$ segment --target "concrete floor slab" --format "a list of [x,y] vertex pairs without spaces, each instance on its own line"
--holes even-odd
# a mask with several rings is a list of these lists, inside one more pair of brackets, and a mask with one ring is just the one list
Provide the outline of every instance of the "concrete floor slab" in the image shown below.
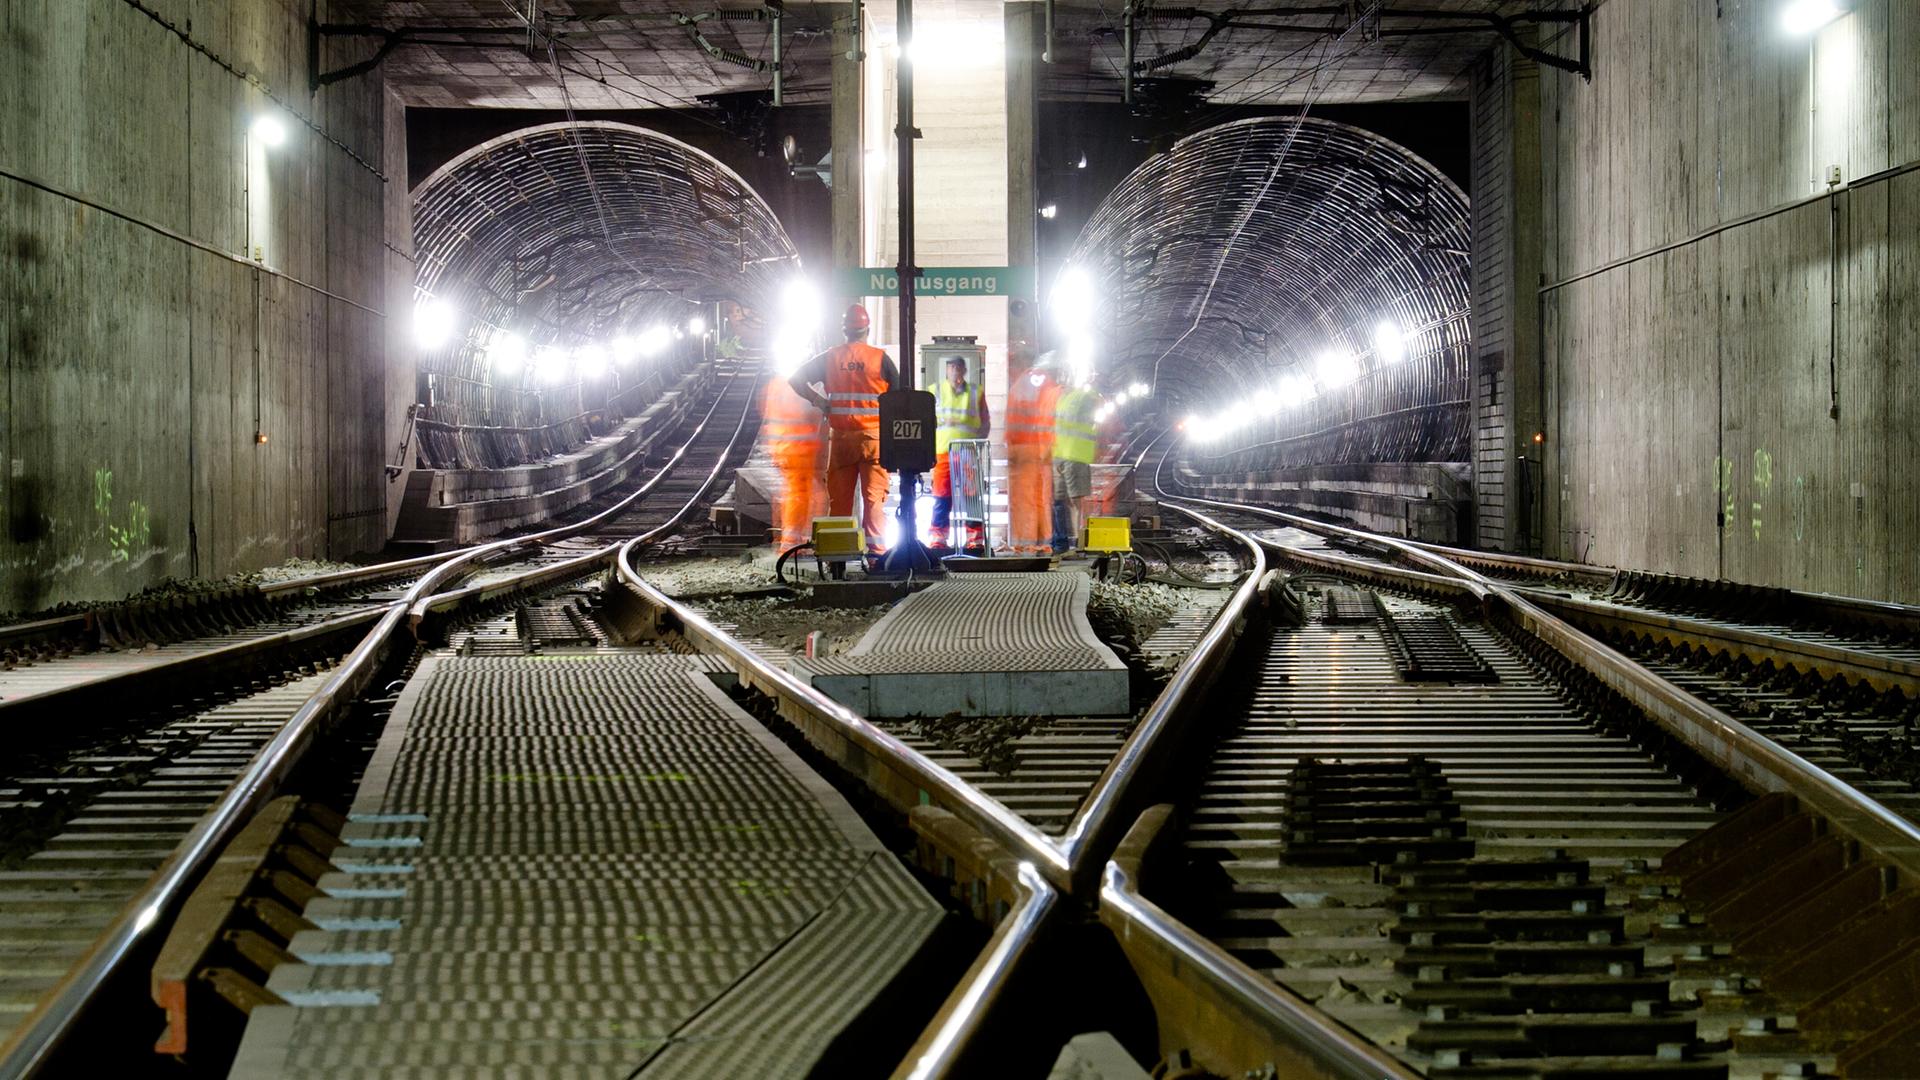
[[1130,674],[1125,664],[1094,633],[1086,616],[1091,590],[1089,578],[1077,572],[957,575],[903,601],[870,629],[856,648],[842,657],[793,660],[792,670],[820,690],[865,716],[892,718],[957,713],[964,716],[1105,716],[1131,713]]

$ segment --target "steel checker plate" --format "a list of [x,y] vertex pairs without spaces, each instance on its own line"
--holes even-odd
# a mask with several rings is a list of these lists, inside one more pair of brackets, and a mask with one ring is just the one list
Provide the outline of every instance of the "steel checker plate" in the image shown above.
[[255,1010],[233,1076],[557,1076],[804,1075],[832,1040],[921,951],[943,914],[830,788],[713,686],[700,659],[609,651],[563,657],[429,657],[402,697],[354,806],[346,840],[307,917],[335,929],[304,932],[290,946],[303,963],[276,969],[269,986],[308,1004]]

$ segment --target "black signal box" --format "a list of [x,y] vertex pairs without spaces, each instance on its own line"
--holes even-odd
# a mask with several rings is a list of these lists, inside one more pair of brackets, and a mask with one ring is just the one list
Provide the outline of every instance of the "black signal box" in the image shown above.
[[879,395],[880,446],[879,453],[882,467],[892,472],[919,473],[931,470],[935,462],[935,437],[936,417],[934,396],[930,392],[915,390],[892,390]]

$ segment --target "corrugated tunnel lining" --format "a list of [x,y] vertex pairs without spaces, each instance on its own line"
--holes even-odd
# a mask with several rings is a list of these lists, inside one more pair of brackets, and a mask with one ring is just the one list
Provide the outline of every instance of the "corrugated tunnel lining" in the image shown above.
[[1405,362],[1373,369],[1362,380],[1205,452],[1224,456],[1238,445],[1272,442],[1285,465],[1347,461],[1445,461],[1466,459],[1471,346],[1469,328],[1469,200],[1450,179],[1400,145],[1352,126],[1311,118],[1279,117],[1239,121],[1198,132],[1141,166],[1106,199],[1082,232],[1070,262],[1089,271],[1099,295],[1100,367],[1153,383],[1171,418],[1188,409],[1210,414],[1292,372],[1311,374],[1316,357],[1331,347],[1368,355],[1374,326],[1384,318],[1413,333]]
[[764,309],[797,261],[797,250],[767,204],[742,178],[706,152],[653,131],[605,120],[530,127],[483,143],[448,163],[414,189],[414,221],[418,287],[472,317],[465,340],[422,357],[422,371],[484,380],[476,349],[492,326],[512,326],[532,343],[604,341],[619,329],[644,327],[657,312],[684,313],[687,302],[729,300]]

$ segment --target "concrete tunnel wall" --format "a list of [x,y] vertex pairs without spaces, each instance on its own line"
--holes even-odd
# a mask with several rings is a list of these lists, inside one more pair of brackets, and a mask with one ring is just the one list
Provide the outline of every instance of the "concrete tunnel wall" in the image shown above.
[[[296,557],[340,557],[380,547],[387,532],[387,484],[383,477],[411,391],[410,357],[387,340],[409,293],[389,291],[392,280],[408,283],[403,140],[386,138],[391,109],[377,73],[309,93],[305,0],[130,5],[120,0],[0,1],[0,214],[8,256],[0,265],[0,362],[6,373],[0,494],[9,527],[0,542],[0,609],[28,612],[61,602],[118,598],[169,577],[215,577]],[[286,144],[265,154],[265,191],[248,183],[248,124],[272,103],[251,77],[285,105]],[[322,68],[336,68],[367,55],[367,44],[333,40],[319,50]],[[249,258],[249,213],[260,219],[261,264]],[[321,3],[317,18],[344,22],[350,13]]]
[[[1547,554],[1603,563],[1914,602],[1920,593],[1920,310],[1920,117],[1920,1],[1862,0],[1810,40],[1782,32],[1777,3],[1612,0],[1593,14],[1594,81],[1540,69],[1543,288],[1539,293],[1546,443],[1539,510]],[[1839,166],[1843,185],[1826,195],[1825,168]],[[1829,335],[1837,346],[1829,383]]]

